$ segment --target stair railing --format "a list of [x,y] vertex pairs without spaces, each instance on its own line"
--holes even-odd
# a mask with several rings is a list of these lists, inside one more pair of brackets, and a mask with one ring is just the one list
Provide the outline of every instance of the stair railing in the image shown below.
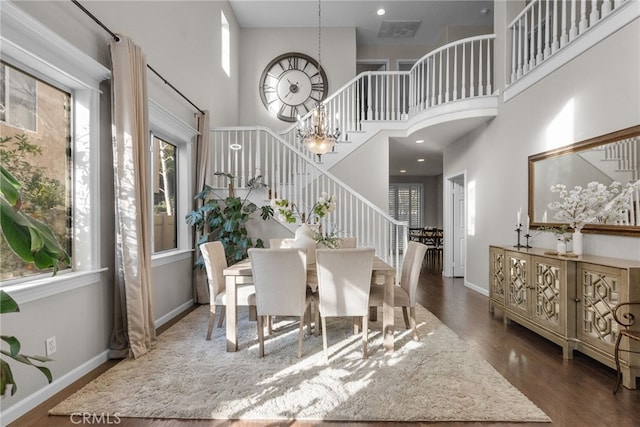
[[[443,46],[425,55],[416,62],[409,71],[386,71],[376,72],[368,71],[358,75],[324,100],[325,107],[331,128],[337,127],[341,130],[344,140],[350,132],[358,132],[363,130],[363,123],[370,121],[406,121],[425,110],[452,101],[492,95],[493,79],[493,60],[495,35],[490,34],[463,39]],[[296,123],[280,133],[281,137],[292,145],[296,145],[296,131],[299,126],[307,127],[311,118],[311,113],[307,113]],[[313,154],[308,153],[308,158],[313,160]]]
[[[355,236],[359,246],[375,247],[377,255],[393,265],[397,266],[408,235],[408,224],[394,219],[336,177],[321,168],[292,145],[268,129],[257,127],[214,128],[211,132],[211,170],[231,173],[235,178],[234,186],[238,189],[246,188],[252,178],[260,176],[269,189],[264,196],[265,200],[274,198],[285,199],[295,204],[301,212],[309,212],[315,203],[324,193],[336,199],[336,210],[319,221],[322,226],[323,233],[335,233],[339,236]],[[226,188],[226,177],[214,177],[213,187]]]

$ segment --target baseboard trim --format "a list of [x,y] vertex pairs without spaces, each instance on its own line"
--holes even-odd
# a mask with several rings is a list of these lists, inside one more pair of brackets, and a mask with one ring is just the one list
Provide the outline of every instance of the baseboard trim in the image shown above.
[[196,303],[191,299],[169,312],[163,316],[155,320],[154,324],[155,324],[156,329],[160,327],[191,307]]
[[479,293],[487,297],[489,296],[488,290],[474,284],[470,282],[465,280],[464,283],[465,287],[466,287]]
[[2,419],[0,424],[4,426],[14,421],[48,399],[61,391],[90,372],[108,361],[108,351],[106,350],[64,375],[55,380],[50,384],[16,403],[8,408],[2,408]]

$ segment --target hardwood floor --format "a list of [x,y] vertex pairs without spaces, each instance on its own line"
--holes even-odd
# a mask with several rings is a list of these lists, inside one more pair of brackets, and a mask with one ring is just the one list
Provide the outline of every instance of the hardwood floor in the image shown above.
[[[445,278],[425,268],[422,273],[417,300],[471,345],[496,369],[510,382],[551,417],[553,426],[612,426],[623,427],[640,426],[640,390],[629,390],[622,388],[615,397],[611,392],[615,378],[615,371],[577,352],[573,360],[563,360],[561,348],[514,323],[503,325],[502,314],[498,309],[493,316],[488,311],[488,301],[486,297],[464,287],[463,280]],[[126,427],[196,427],[232,425],[239,426],[309,426],[314,425],[339,426],[344,425],[359,426],[426,425],[430,423],[340,423],[270,422],[189,420],[171,420],[123,418],[110,420],[110,424]],[[10,425],[24,427],[62,427],[84,425],[76,418],[48,416],[46,411],[116,363],[108,362],[36,408]],[[440,425],[455,426],[472,425],[476,426],[509,425],[509,423],[436,423]],[[538,423],[529,424],[517,423],[521,427],[546,425]],[[108,420],[104,419],[102,425],[106,425]]]

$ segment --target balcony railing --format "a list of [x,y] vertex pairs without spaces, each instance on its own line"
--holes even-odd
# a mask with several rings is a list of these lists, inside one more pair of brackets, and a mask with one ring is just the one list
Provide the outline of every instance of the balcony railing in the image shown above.
[[538,66],[564,47],[593,28],[614,11],[631,2],[627,0],[532,0],[518,16],[513,20],[509,26],[512,38],[511,83],[516,81]]
[[[369,72],[361,73],[323,101],[330,121],[330,128],[339,127],[347,139],[350,132],[358,132],[363,130],[363,123],[370,121],[406,121],[425,110],[448,102],[492,95],[493,89],[493,59],[495,34],[468,38],[448,44],[427,54],[417,61],[409,71],[377,72]],[[296,128],[302,124],[306,128],[311,117],[311,112],[301,118],[300,122],[283,131],[280,135],[291,144],[296,144]],[[311,160],[314,156],[308,152],[308,156]]]

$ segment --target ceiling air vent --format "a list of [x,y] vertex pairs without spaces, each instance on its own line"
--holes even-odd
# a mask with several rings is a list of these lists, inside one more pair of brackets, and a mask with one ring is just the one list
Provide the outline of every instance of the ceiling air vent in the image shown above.
[[421,21],[386,21],[386,20],[382,22],[380,29],[378,33],[378,38],[411,38],[415,36],[415,34],[421,23]]

